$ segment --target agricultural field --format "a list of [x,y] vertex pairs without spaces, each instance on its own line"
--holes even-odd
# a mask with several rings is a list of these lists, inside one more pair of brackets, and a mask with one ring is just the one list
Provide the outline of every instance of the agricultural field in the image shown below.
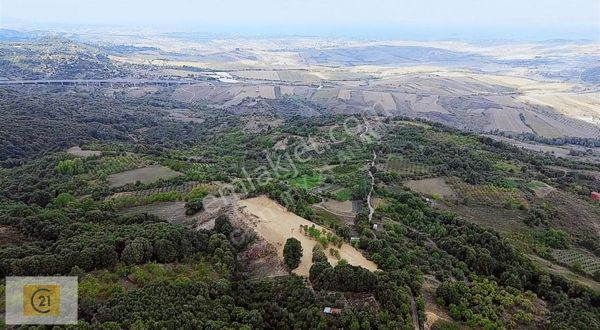
[[183,175],[183,174],[172,170],[170,168],[159,165],[153,165],[145,167],[109,175],[108,180],[110,187],[118,187],[133,183],[140,182],[146,184],[155,182],[161,179],[168,179]]
[[196,222],[195,217],[186,215],[185,202],[171,201],[173,202],[163,202],[153,203],[148,205],[138,206],[122,209],[121,213],[125,215],[146,214],[151,214],[174,224],[195,224]]
[[90,172],[93,176],[100,177],[108,176],[110,175],[128,171],[148,165],[148,161],[142,157],[138,155],[134,154],[128,154],[124,156],[105,156],[93,163],[92,168]]
[[205,184],[194,181],[190,181],[183,184],[165,186],[158,188],[139,190],[128,192],[124,192],[116,193],[110,196],[105,200],[109,200],[127,196],[140,197],[144,197],[162,193],[174,192],[178,193],[182,195],[186,195],[195,190],[204,190],[208,193],[213,194],[217,194],[220,185],[211,183],[209,184]]
[[344,201],[334,200],[326,200],[320,204],[329,211],[335,214],[339,214],[345,216],[349,216],[351,217],[357,214],[356,213],[354,207],[354,202],[349,200]]
[[402,176],[417,176],[426,175],[428,172],[425,166],[407,160],[401,159],[392,158],[387,160],[383,168],[385,171],[395,173]]
[[539,116],[533,113],[527,113],[523,115],[524,123],[534,132],[539,135],[550,138],[555,138],[559,137],[563,135],[560,131],[550,125]]
[[457,195],[454,191],[451,186],[447,184],[444,178],[432,178],[430,179],[416,180],[412,180],[402,183],[407,187],[414,191],[421,193],[425,195],[437,198],[437,199],[452,200],[456,199]]
[[363,94],[364,101],[368,104],[373,104],[374,108],[378,106],[385,111],[395,111],[397,107],[393,97],[391,93],[372,92],[368,92],[364,91]]
[[274,81],[279,81],[280,79],[277,71],[259,71],[249,70],[247,71],[238,71],[232,72],[232,75],[239,79],[259,80]]
[[507,132],[518,133],[533,133],[533,131],[521,120],[519,111],[514,109],[491,109],[487,111],[489,117],[490,123],[486,128],[488,131],[492,131],[496,129]]
[[[249,217],[249,224],[258,234],[276,247],[281,261],[283,258],[283,247],[286,240],[291,237],[298,239],[302,245],[304,253],[299,267],[293,271],[299,275],[308,277],[311,264],[313,247],[317,244],[317,241],[307,236],[301,232],[300,227],[302,225],[315,228],[319,230],[324,230],[324,228],[285,210],[284,208],[275,202],[265,197],[259,197],[240,201],[238,204]],[[338,249],[341,259],[345,259],[349,264],[360,266],[373,271],[377,270],[377,266],[373,262],[366,259],[358,250],[346,243],[345,243]],[[327,257],[332,264],[337,264],[338,260],[333,256],[328,254]]]
[[527,205],[528,203],[520,190],[513,188],[506,188],[489,185],[478,185],[476,186],[465,183],[456,178],[448,179],[449,186],[455,191],[458,198],[468,203],[500,207],[517,207]]
[[559,263],[568,267],[572,269],[582,271],[586,274],[590,275],[594,275],[596,272],[600,272],[600,258],[588,252],[582,250],[571,248],[573,249],[561,250],[554,249],[551,253],[552,257]]

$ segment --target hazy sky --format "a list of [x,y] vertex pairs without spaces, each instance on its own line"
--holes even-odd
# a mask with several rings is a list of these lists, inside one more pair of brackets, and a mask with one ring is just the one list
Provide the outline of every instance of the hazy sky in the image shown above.
[[6,23],[14,19],[34,22],[57,23],[123,25],[214,32],[226,32],[256,34],[313,34],[366,35],[412,33],[430,37],[475,36],[504,38],[515,36],[550,38],[585,38],[600,39],[600,0],[400,0],[223,0],[203,1],[181,0],[0,0],[0,15]]

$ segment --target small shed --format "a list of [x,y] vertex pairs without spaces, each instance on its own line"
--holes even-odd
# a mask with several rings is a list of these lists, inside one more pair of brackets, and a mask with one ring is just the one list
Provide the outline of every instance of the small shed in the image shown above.
[[332,315],[341,315],[342,311],[342,310],[338,308],[326,307],[325,307],[323,311],[325,314]]
[[591,195],[591,199],[594,201],[600,201],[600,193],[598,192],[592,192]]

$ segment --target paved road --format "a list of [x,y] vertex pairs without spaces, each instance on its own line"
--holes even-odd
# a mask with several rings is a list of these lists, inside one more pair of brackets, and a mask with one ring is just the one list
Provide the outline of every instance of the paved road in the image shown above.
[[181,85],[192,84],[207,81],[205,80],[171,80],[149,79],[62,79],[58,80],[0,80],[0,86],[5,85],[84,85],[88,86],[109,85],[177,85]]

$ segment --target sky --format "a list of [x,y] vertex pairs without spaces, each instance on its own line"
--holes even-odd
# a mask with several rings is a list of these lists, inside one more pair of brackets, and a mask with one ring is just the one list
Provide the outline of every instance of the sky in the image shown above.
[[35,27],[34,23],[54,23],[80,25],[111,25],[165,29],[173,31],[188,31],[258,35],[328,35],[368,37],[398,37],[404,34],[429,38],[534,38],[600,39],[600,0],[411,0],[218,0],[204,1],[182,0],[0,0],[0,27],[19,22]]

